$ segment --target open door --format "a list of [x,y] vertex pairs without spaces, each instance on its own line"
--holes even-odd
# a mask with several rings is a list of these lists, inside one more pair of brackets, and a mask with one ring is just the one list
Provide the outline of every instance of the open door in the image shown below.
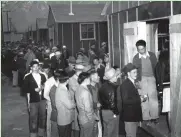
[[141,39],[146,41],[146,22],[141,22],[138,21],[134,22],[124,23],[124,50],[125,48],[124,57],[125,57],[124,64],[126,64],[130,62],[132,62],[133,58],[137,52],[136,45],[135,45],[137,41]]
[[171,129],[172,135],[170,136],[176,137],[180,137],[181,135],[181,126],[180,128],[181,122],[181,14],[179,14],[177,15],[171,16],[170,19],[169,31],[170,35],[170,67],[171,85]]

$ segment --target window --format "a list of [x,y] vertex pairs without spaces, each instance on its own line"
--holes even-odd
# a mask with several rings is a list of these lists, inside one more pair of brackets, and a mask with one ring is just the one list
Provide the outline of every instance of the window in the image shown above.
[[95,38],[95,23],[81,23],[80,26],[80,39],[83,40],[94,40]]

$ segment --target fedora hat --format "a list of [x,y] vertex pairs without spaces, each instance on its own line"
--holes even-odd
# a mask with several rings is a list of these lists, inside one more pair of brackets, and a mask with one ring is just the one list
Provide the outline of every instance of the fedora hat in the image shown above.
[[75,70],[84,70],[85,67],[81,64],[76,64],[75,66]]
[[120,74],[118,73],[117,72],[114,68],[111,68],[107,70],[104,75],[103,79],[105,80],[109,80],[117,76],[118,75]]

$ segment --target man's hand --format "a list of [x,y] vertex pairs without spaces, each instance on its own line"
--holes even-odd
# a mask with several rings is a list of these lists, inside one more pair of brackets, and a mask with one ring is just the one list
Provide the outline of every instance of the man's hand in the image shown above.
[[147,95],[142,95],[141,98],[141,102],[145,102],[147,99],[148,98]]
[[36,93],[37,92],[40,92],[41,90],[41,88],[35,88]]
[[99,103],[97,103],[97,107],[100,108],[101,106],[101,104]]

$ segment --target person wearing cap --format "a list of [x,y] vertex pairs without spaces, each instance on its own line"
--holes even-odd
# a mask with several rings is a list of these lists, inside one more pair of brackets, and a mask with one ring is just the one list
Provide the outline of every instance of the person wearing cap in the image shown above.
[[68,60],[68,67],[66,68],[65,69],[66,72],[68,73],[69,77],[72,77],[75,73],[74,67],[76,62],[75,58],[72,56],[70,56]]
[[111,68],[106,71],[105,72],[104,77],[103,77],[105,81],[102,85],[98,92],[99,96],[99,100],[101,105],[102,112],[103,126],[104,131],[103,132],[103,136],[108,137],[117,137],[118,135],[119,114],[117,106],[117,93],[116,91],[118,87],[115,83],[116,83],[119,76],[119,75],[114,68]]
[[[75,94],[79,86],[79,84],[77,80],[80,73],[84,71],[83,70],[86,68],[80,63],[78,65],[78,62],[75,66],[75,74],[71,77],[69,78],[69,82],[68,84],[70,93],[71,93],[72,98],[75,98]],[[72,131],[73,137],[79,137],[80,135],[80,129],[77,118],[78,114],[77,108],[75,108],[74,111],[74,120],[72,124],[72,128],[73,132]]]
[[73,116],[75,107],[74,97],[73,99],[70,92],[67,88],[68,81],[69,79],[68,75],[65,71],[61,71],[59,80],[59,84],[56,90],[55,97],[55,103],[57,110],[57,121],[58,127],[59,137],[71,137],[71,131],[72,121],[74,120]]
[[120,118],[125,124],[126,137],[136,137],[137,128],[140,121],[142,121],[142,117],[141,102],[145,100],[143,97],[140,98],[137,88],[135,86],[135,81],[137,78],[137,68],[132,63],[128,63],[125,67],[125,69],[124,70],[128,77],[121,85],[120,88],[120,93],[122,100],[121,110],[122,110],[120,114]]
[[138,40],[136,43],[136,45],[138,53],[134,56],[133,60],[133,64],[138,68],[138,73],[137,80],[140,84],[141,89],[139,91],[140,95],[147,95],[149,99],[143,103],[142,102],[142,106],[143,120],[147,121],[149,125],[149,123],[155,123],[159,122],[157,121],[159,117],[159,110],[158,99],[158,95],[156,87],[155,72],[155,68],[157,63],[157,59],[155,54],[146,50],[146,42],[143,40]]
[[24,79],[23,86],[23,90],[26,94],[27,92],[28,107],[30,116],[30,137],[36,137],[38,133],[39,137],[43,137],[44,136],[46,116],[46,102],[43,96],[43,90],[44,84],[46,80],[45,76],[43,74],[39,73],[39,63],[36,61],[32,61],[30,65],[32,72],[26,75]]

